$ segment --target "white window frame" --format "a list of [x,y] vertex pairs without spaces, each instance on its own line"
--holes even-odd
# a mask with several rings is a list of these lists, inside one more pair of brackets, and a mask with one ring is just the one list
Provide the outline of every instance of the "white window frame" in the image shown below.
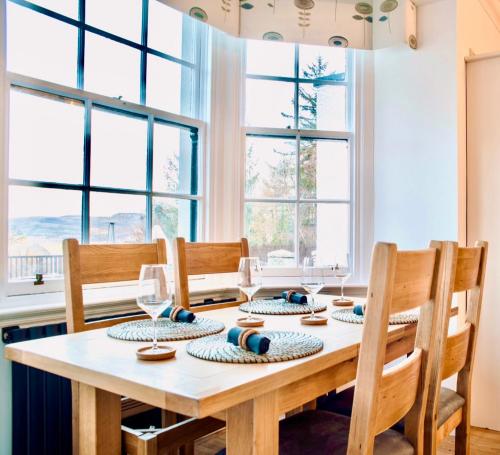
[[[246,203],[257,202],[274,202],[294,204],[298,208],[300,202],[348,203],[350,208],[350,233],[349,248],[352,259],[351,265],[352,281],[358,282],[361,278],[361,272],[362,268],[359,264],[361,258],[358,251],[359,245],[358,219],[357,214],[360,201],[358,183],[359,179],[358,172],[358,164],[359,158],[357,142],[358,121],[356,103],[358,92],[358,80],[357,75],[360,68],[359,54],[350,49],[347,53],[347,62],[348,80],[340,85],[348,86],[347,114],[347,127],[345,131],[331,131],[300,129],[254,127],[242,126],[243,143],[241,148],[242,160],[241,176],[242,196],[241,203],[242,207],[241,214],[242,235],[244,235],[244,208]],[[246,170],[245,166],[246,148],[245,140],[246,136],[273,137],[296,139],[316,139],[347,140],[350,151],[350,196],[348,200],[338,201],[334,200],[310,199],[305,200],[296,193],[294,198],[279,199],[271,198],[246,198],[245,193],[245,180]],[[266,267],[264,271],[265,275],[271,277],[300,277],[302,268],[298,267]],[[299,210],[295,209],[295,229],[298,229]],[[243,67],[243,77],[246,81],[246,68]],[[296,173],[297,182],[300,170],[297,166]],[[297,232],[294,232],[295,242],[297,244]],[[280,80],[280,77],[272,77],[271,80]],[[241,112],[245,112],[244,101]],[[296,251],[299,245],[295,245]]]
[[208,178],[206,169],[207,153],[207,125],[204,121],[207,101],[204,88],[208,81],[207,62],[205,56],[208,44],[208,30],[200,23],[197,33],[200,33],[200,45],[197,54],[197,68],[195,92],[199,101],[196,105],[195,118],[175,114],[141,104],[133,103],[75,88],[61,85],[15,73],[8,72],[6,66],[7,55],[6,18],[7,0],[0,0],[0,118],[4,121],[0,122],[0,215],[0,251],[2,255],[0,259],[0,302],[11,296],[58,292],[64,290],[64,282],[62,278],[44,278],[44,284],[35,286],[31,280],[8,282],[8,190],[9,186],[8,139],[9,100],[11,87],[16,86],[38,90],[56,95],[66,96],[112,108],[157,119],[187,127],[198,128],[198,195],[168,194],[168,196],[177,199],[197,200],[197,219],[196,228],[197,239],[206,239],[206,222],[208,215],[206,200],[206,190]]

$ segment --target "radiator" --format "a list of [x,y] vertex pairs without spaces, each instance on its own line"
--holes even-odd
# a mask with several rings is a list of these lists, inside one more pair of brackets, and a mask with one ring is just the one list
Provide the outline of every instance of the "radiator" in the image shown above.
[[[70,381],[61,377],[13,362],[12,369],[12,455],[67,455],[71,454],[72,431],[71,426],[71,388]],[[66,324],[52,324],[43,326],[24,328],[14,327],[3,329],[3,339],[5,343],[33,340],[66,333]]]

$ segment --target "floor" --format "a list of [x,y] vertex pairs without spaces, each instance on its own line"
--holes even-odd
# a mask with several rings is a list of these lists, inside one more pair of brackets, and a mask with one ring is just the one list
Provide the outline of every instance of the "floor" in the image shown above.
[[[496,455],[500,454],[500,432],[477,428],[473,428],[471,440],[471,455]],[[195,455],[213,455],[221,449],[225,447],[225,432],[222,430],[197,440],[195,447]],[[450,436],[447,440],[443,441],[438,450],[438,455],[443,455],[454,454],[454,437]]]

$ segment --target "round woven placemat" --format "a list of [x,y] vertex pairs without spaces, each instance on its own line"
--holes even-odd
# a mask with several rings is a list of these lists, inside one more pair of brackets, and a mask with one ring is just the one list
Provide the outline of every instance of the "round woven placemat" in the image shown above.
[[[352,308],[348,308],[346,309],[339,309],[332,312],[332,318],[344,322],[354,323],[359,324],[363,324],[364,320],[364,316],[361,316],[354,314]],[[391,315],[389,319],[389,324],[394,325],[414,323],[418,322],[418,313],[412,312],[402,313]]]
[[198,358],[217,362],[230,363],[252,364],[257,363],[270,363],[286,361],[305,357],[317,353],[323,348],[323,344],[322,340],[314,336],[302,333],[285,331],[262,331],[261,334],[267,336],[271,341],[269,351],[265,354],[259,355],[243,349],[228,342],[226,334],[221,334],[190,342],[187,346],[187,352],[191,355]]
[[[249,312],[250,307],[253,314],[280,315],[286,315],[309,314],[311,313],[312,304],[299,304],[286,302],[285,299],[277,299],[271,300],[257,300],[241,304],[239,309],[245,312]],[[314,312],[320,312],[326,310],[328,305],[316,302],[314,305]]]
[[[167,318],[160,318],[157,322],[157,337],[158,341],[175,341],[193,339],[215,334],[223,331],[225,327],[223,323],[212,319],[197,317],[192,323],[174,322]],[[107,329],[107,333],[109,337],[131,341],[152,341],[153,337],[153,329],[152,320],[147,319],[118,324]]]

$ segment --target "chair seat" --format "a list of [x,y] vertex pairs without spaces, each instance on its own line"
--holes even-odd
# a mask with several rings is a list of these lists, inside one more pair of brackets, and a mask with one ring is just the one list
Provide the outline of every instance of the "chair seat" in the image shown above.
[[[350,421],[349,417],[325,411],[304,411],[280,422],[280,441],[279,454],[284,455],[315,455],[323,453],[345,455],[347,450]],[[410,442],[399,432],[392,430],[388,430],[375,437],[375,443],[374,454],[381,455],[391,454],[396,455],[414,455],[414,449]]]
[[[318,409],[328,411],[346,416],[351,416],[354,393],[354,386],[337,393],[332,393],[318,399],[317,404]],[[451,415],[465,404],[465,399],[456,392],[448,388],[442,387],[440,392],[438,413],[437,422],[439,428]],[[393,429],[404,433],[404,423],[401,421],[393,426]]]
[[437,426],[439,427],[446,422],[453,413],[462,407],[465,403],[465,399],[456,392],[448,388],[442,387],[440,392],[438,413],[437,420]]

